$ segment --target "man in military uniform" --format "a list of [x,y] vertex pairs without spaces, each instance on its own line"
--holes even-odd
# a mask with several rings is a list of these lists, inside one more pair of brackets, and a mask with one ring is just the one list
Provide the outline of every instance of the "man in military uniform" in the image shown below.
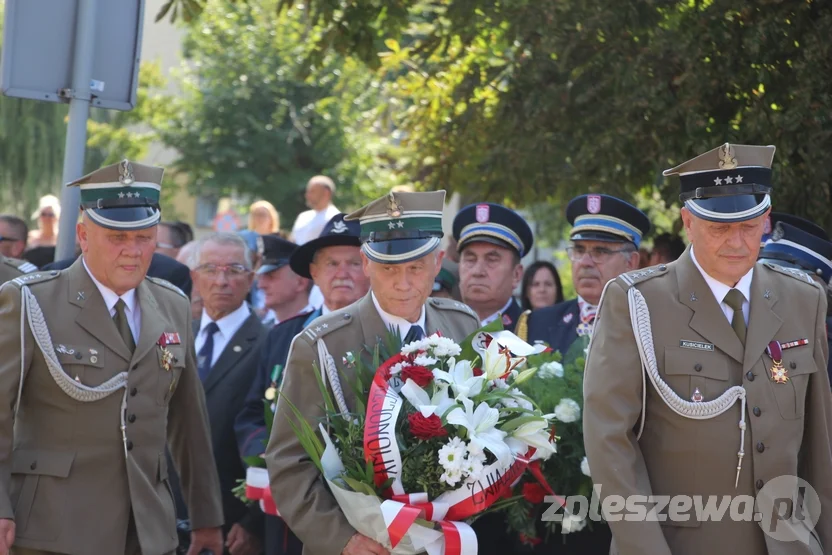
[[578,298],[531,312],[528,316],[527,340],[531,343],[541,341],[564,355],[578,337],[591,334],[604,284],[621,274],[638,268],[639,258],[638,251],[642,237],[650,230],[650,221],[643,212],[626,202],[611,196],[597,194],[581,195],[569,202],[566,210],[567,220],[573,227],[570,233],[571,245],[566,249],[572,264],[572,279]]
[[[827,340],[832,351],[832,243],[824,229],[809,221],[789,214],[772,213],[769,219],[773,228],[761,250],[759,260],[806,271],[827,293]],[[832,381],[832,356],[828,362],[828,373]]]
[[173,498],[170,490],[165,452],[168,441],[181,475],[193,522],[191,555],[206,549],[222,553],[222,514],[217,473],[212,458],[202,389],[196,370],[187,298],[175,286],[145,276],[155,246],[162,170],[125,161],[96,171],[68,185],[80,187],[83,218],[76,228],[83,254],[68,270],[28,274],[5,284],[0,290],[0,346],[4,354],[0,368],[0,431],[0,462],[0,553],[7,554],[13,541],[15,555],[59,553],[91,553],[160,555],[173,552],[177,544]]
[[[828,350],[824,327],[827,305],[826,293],[804,272],[771,264],[756,263],[766,216],[770,209],[772,147],[726,144],[669,170],[664,175],[679,175],[684,206],[681,215],[691,245],[678,261],[621,275],[606,286],[588,354],[584,384],[584,439],[591,473],[602,500],[621,495],[627,507],[605,509],[613,535],[613,552],[623,555],[697,555],[715,553],[819,555],[832,546],[832,460],[829,423],[832,419],[832,396],[826,369]],[[757,498],[744,512],[740,507],[706,518],[690,496],[697,496],[703,503]],[[806,495],[807,504],[802,503],[797,481],[786,477],[803,478],[818,496]],[[670,503],[646,503],[650,496],[670,496]],[[764,521],[757,523],[751,511],[760,511]],[[646,518],[646,512],[656,510],[657,518]]]
[[16,258],[21,255],[26,244],[28,230],[26,225],[20,218],[7,214],[0,214],[0,284],[38,269],[35,265],[27,261]]
[[[425,193],[392,193],[369,204],[347,217],[347,221],[359,219],[362,244],[361,251],[364,272],[369,278],[372,292],[353,304],[320,317],[295,338],[290,349],[281,393],[301,410],[309,423],[315,427],[323,416],[321,396],[312,365],[323,368],[325,361],[319,360],[319,349],[327,348],[344,379],[353,379],[352,371],[340,363],[347,352],[360,353],[365,345],[372,348],[392,327],[408,342],[438,332],[459,342],[479,328],[478,319],[466,305],[447,299],[429,298],[442,258],[440,246],[445,191]],[[350,525],[313,464],[309,459],[292,430],[293,415],[286,403],[279,401],[266,454],[272,492],[282,516],[304,545],[304,553],[312,555],[361,554],[385,555],[389,552],[383,546],[360,534]],[[342,409],[353,410],[355,405],[352,389],[343,383]]]
[[[370,282],[363,272],[360,251],[360,227],[358,221],[344,221],[344,214],[337,214],[325,226],[320,236],[294,249],[279,263],[288,263],[296,274],[313,281],[321,290],[324,300],[321,308],[300,314],[277,325],[269,332],[266,348],[262,350],[257,374],[250,389],[243,409],[237,417],[235,426],[240,450],[244,457],[263,455],[268,439],[264,414],[264,399],[271,403],[276,402],[276,389],[280,387],[290,347],[294,338],[319,317],[352,304],[367,294]],[[288,554],[300,554],[302,547],[300,541],[279,517],[266,516],[265,555]]]
[[501,317],[505,329],[513,331],[523,309],[513,296],[513,292],[523,278],[522,258],[529,253],[533,245],[533,234],[525,220],[517,213],[501,205],[489,203],[480,203],[467,206],[458,213],[453,222],[453,235],[457,242],[459,258],[460,289],[463,301],[477,313],[483,326]]

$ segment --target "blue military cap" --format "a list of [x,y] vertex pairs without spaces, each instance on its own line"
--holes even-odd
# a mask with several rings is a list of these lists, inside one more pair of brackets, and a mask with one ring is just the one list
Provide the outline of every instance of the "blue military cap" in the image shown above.
[[664,176],[678,175],[681,183],[680,199],[693,215],[704,220],[729,223],[750,220],[762,215],[770,208],[771,176],[771,166],[775,150],[775,146],[737,145],[726,143],[719,147],[663,172]]
[[789,214],[777,212],[771,212],[766,221],[764,227],[764,232],[761,241],[761,249],[770,237],[774,228],[778,222],[783,222],[816,236],[828,242],[830,239],[826,231],[821,227],[808,220]]
[[598,194],[587,194],[574,198],[568,205],[566,211],[567,220],[573,227],[570,233],[570,240],[587,240],[613,242],[631,242],[638,248],[643,237],[650,229],[650,220],[641,210],[622,200],[608,195]]
[[265,274],[279,269],[289,264],[291,256],[298,247],[298,245],[275,234],[261,235],[263,245],[262,262],[256,273],[259,275]]
[[345,214],[339,213],[329,220],[318,237],[298,247],[291,256],[290,263],[293,271],[300,276],[311,279],[309,268],[316,252],[322,248],[334,246],[351,246],[360,247],[360,224],[357,220],[344,221]]
[[453,235],[457,242],[457,248],[460,253],[465,247],[473,242],[486,242],[513,250],[522,258],[531,251],[533,244],[533,234],[525,219],[512,210],[499,204],[489,203],[475,203],[461,209],[454,219],[452,227]]
[[832,244],[827,233],[821,228],[811,222],[788,214],[788,218],[777,221],[759,256],[760,261],[769,261],[778,265],[802,269],[813,275],[820,276],[825,283],[832,284]]

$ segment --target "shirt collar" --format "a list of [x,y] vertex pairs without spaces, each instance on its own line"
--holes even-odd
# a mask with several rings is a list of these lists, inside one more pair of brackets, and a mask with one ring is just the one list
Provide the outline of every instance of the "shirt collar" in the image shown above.
[[[229,339],[236,333],[250,315],[250,311],[248,305],[244,302],[234,311],[215,321],[224,338]],[[200,326],[200,334],[209,323],[213,321],[208,315],[204,308],[203,311]]]
[[481,326],[487,325],[494,321],[498,318],[508,310],[514,298],[510,297],[506,304],[499,310],[486,318],[481,322]]
[[420,325],[426,336],[427,332],[425,326],[426,313],[423,305],[419,320],[414,323],[409,322],[403,318],[385,312],[380,306],[373,292],[371,294],[372,300],[378,313],[386,327],[389,329],[393,328],[394,326],[398,328],[402,338],[404,338],[409,331],[412,325]]
[[[691,249],[691,256],[692,260],[711,290],[715,298],[719,303],[723,303],[726,295],[732,288],[710,276],[701,266],[698,262],[695,256],[693,246]],[[737,283],[733,288],[737,289],[742,293],[746,301],[749,302],[751,294],[750,291],[754,268],[752,267]]]
[[87,265],[85,259],[82,259],[83,266],[101,294],[108,311],[112,312],[117,301],[121,298],[125,303],[127,311],[131,314],[134,312],[136,303],[136,290],[132,289],[119,296],[111,289],[99,282],[95,277]]

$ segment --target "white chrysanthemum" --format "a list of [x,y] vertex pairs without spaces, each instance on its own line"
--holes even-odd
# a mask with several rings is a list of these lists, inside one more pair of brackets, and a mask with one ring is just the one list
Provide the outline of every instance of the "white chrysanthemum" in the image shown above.
[[578,516],[566,514],[563,518],[561,525],[563,534],[566,534],[581,531],[586,525],[586,520]]
[[390,374],[393,375],[398,375],[405,368],[411,366],[408,362],[401,362],[394,364],[390,369]]
[[438,362],[436,358],[426,355],[418,355],[414,360],[414,364],[419,366],[428,367],[434,365]]
[[587,457],[585,456],[582,460],[580,466],[582,473],[589,477],[591,476]]
[[407,344],[402,347],[401,352],[404,354],[409,354],[426,351],[429,346],[429,340],[425,338]]
[[567,423],[575,422],[580,419],[581,412],[579,404],[572,399],[564,398],[559,402],[554,411],[554,415],[556,419],[562,422]]
[[551,378],[553,377],[562,378],[564,374],[564,369],[561,363],[554,361],[550,361],[552,362],[545,363],[540,366],[538,370],[537,375],[543,378]]
[[437,357],[454,357],[461,354],[461,347],[452,340],[444,337],[440,337],[435,340],[435,344],[433,348],[433,355]]
[[469,442],[469,449],[465,467],[467,478],[479,479],[483,471],[486,461],[486,457],[480,446],[472,446]]
[[458,469],[453,471],[449,470],[445,472],[440,476],[439,481],[447,484],[450,486],[454,486],[461,480],[462,476],[461,470]]
[[449,475],[459,473],[460,474],[465,463],[466,445],[460,438],[455,436],[449,442],[439,449],[438,454],[439,463]]

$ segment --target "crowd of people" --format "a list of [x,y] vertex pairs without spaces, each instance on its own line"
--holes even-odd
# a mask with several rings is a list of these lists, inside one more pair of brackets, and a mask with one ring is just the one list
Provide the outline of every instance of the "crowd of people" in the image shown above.
[[[570,277],[577,297],[566,300],[559,270],[550,260],[523,264],[536,239],[525,219],[511,208],[488,202],[470,203],[454,216],[450,238],[441,229],[446,193],[394,190],[354,212],[343,213],[334,205],[335,182],[316,175],[305,188],[308,211],[300,214],[288,234],[280,231],[280,214],[265,200],[250,205],[248,229],[235,233],[213,232],[196,239],[187,223],[162,221],[159,205],[162,170],[124,160],[68,184],[82,190],[75,259],[24,261],[27,241],[52,248],[59,205],[42,201],[36,237],[14,216],[0,215],[0,347],[6,355],[0,365],[0,421],[0,554],[95,553],[155,554],[212,552],[216,555],[387,554],[389,549],[352,528],[295,435],[287,397],[313,426],[324,416],[315,368],[332,362],[344,373],[346,356],[392,329],[409,341],[437,332],[458,341],[495,320],[522,339],[565,353],[580,335],[591,337],[585,373],[584,434],[592,477],[605,495],[756,494],[777,475],[801,476],[817,490],[823,513],[806,548],[766,534],[756,523],[708,522],[688,526],[622,519],[529,547],[511,536],[500,512],[474,522],[480,553],[625,554],[820,553],[832,543],[832,493],[825,479],[832,470],[832,403],[826,322],[832,272],[832,243],[824,229],[795,216],[770,211],[772,151],[766,147],[726,144],[666,172],[681,179],[682,223],[689,244],[670,234],[654,236],[651,252],[643,244],[653,230],[648,216],[627,201],[603,194],[582,194],[568,203]],[[252,460],[263,458],[280,515],[267,514],[235,493]],[[743,404],[709,412],[709,403],[741,388]],[[630,312],[642,304],[649,318],[637,329]],[[641,354],[647,343],[655,354],[647,363]],[[351,411],[356,399],[346,390],[344,401]]]

